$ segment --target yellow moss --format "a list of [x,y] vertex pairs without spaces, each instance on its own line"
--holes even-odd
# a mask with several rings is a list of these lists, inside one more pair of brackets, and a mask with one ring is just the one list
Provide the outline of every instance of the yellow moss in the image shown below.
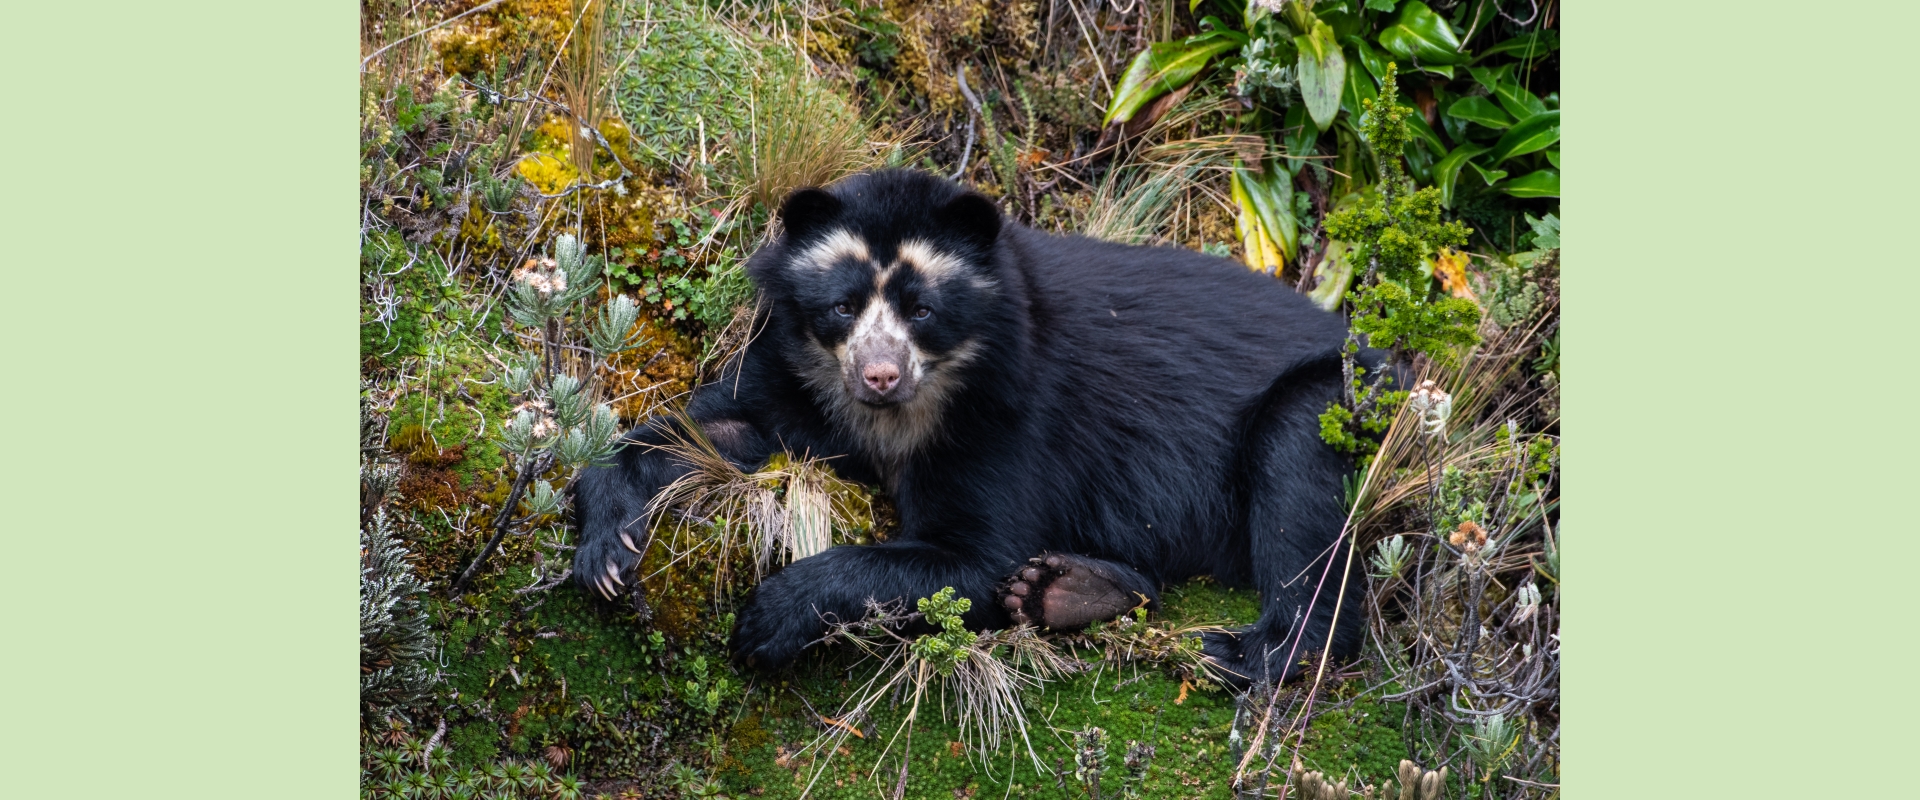
[[754,748],[764,745],[773,741],[772,736],[763,728],[759,713],[753,713],[747,715],[731,727],[730,738],[743,748]]
[[469,75],[487,73],[494,67],[498,51],[497,28],[481,28],[474,32],[456,30],[438,38],[434,43],[441,62],[443,72],[448,75],[461,74]]
[[568,161],[544,152],[535,152],[529,154],[518,163],[516,171],[544,194],[555,194],[565,189],[575,181],[577,174]]
[[809,34],[804,44],[808,55],[819,61],[844,66],[853,64],[853,57],[843,38],[829,27],[831,16],[820,20],[810,27]]
[[[646,345],[619,355],[614,359],[613,370],[606,377],[609,397],[623,398],[613,406],[616,414],[630,422],[638,422],[660,399],[682,395],[690,390],[697,376],[698,345],[672,326],[649,315],[641,316],[636,328],[647,341]],[[652,387],[650,391],[640,391]]]
[[[992,16],[993,8],[990,2],[949,2],[945,0],[887,0],[885,7],[888,16],[901,26],[901,49],[895,63],[896,69],[907,75],[909,82],[925,96],[936,111],[957,110],[962,102],[956,78],[957,63],[948,54],[973,52],[985,24]],[[984,85],[970,78],[970,86]]]
[[[631,167],[635,166],[631,150],[632,132],[619,118],[610,117],[600,123],[599,131],[621,161]],[[604,152],[598,159],[606,159]]]
[[492,222],[491,217],[478,200],[474,200],[470,205],[457,235],[459,239],[471,243],[473,254],[482,257],[489,256],[500,248],[502,242],[499,234]]

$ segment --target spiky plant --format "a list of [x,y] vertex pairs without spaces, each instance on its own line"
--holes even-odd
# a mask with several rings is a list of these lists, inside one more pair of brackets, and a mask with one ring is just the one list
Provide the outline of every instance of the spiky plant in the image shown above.
[[[639,317],[636,304],[621,295],[602,305],[597,315],[586,314],[582,303],[602,290],[603,259],[586,254],[586,245],[569,233],[555,237],[552,257],[530,259],[514,273],[504,299],[515,322],[538,331],[537,350],[506,361],[496,376],[503,388],[523,400],[497,432],[497,442],[513,466],[513,481],[492,522],[493,534],[451,585],[455,595],[465,590],[506,536],[534,519],[559,513],[562,495],[548,482],[536,479],[557,466],[576,468],[605,463],[620,449],[616,420],[609,404],[595,402],[597,387],[591,376],[609,359],[642,343],[630,330]],[[583,334],[591,348],[568,345],[569,319],[584,326],[589,318],[594,322]],[[526,591],[552,587],[568,577],[542,574]],[[562,353],[583,350],[594,355],[594,362]],[[569,369],[588,375],[586,380],[576,377]]]
[[408,552],[393,531],[384,509],[375,510],[370,524],[361,530],[362,563],[360,609],[361,700],[364,714],[404,710],[429,697],[441,674],[432,659],[436,644],[428,627],[428,617],[420,596],[428,589],[407,560]]

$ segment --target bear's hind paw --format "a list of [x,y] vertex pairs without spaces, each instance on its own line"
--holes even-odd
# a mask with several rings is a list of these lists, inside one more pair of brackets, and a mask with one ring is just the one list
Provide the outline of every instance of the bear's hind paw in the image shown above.
[[1108,575],[1100,562],[1063,553],[1048,553],[1032,559],[1005,582],[999,592],[1002,605],[1017,624],[1031,624],[1047,630],[1077,630],[1095,622],[1113,619],[1147,602],[1147,598],[1128,591],[1120,581]]

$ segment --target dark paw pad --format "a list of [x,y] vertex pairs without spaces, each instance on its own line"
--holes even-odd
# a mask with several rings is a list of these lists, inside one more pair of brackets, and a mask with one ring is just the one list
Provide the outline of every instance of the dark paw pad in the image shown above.
[[1000,590],[1001,601],[1016,623],[1030,623],[1044,629],[1071,630],[1083,628],[1095,622],[1113,619],[1147,602],[1146,598],[1125,588],[1125,584],[1098,562],[1066,554],[1055,553],[1034,558],[1007,580]]

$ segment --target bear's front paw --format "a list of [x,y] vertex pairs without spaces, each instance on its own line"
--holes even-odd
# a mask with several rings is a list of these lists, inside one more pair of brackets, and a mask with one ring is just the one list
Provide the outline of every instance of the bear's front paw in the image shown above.
[[583,537],[575,552],[572,568],[573,578],[577,583],[605,600],[612,601],[631,586],[636,608],[644,608],[643,594],[639,589],[636,571],[641,559],[640,552],[644,544],[636,539],[635,535],[623,529],[604,531],[588,531]]
[[790,665],[805,648],[819,638],[826,629],[818,610],[772,583],[762,583],[738,614],[735,627],[730,639],[730,647],[737,662],[752,667],[764,669],[778,669]]

